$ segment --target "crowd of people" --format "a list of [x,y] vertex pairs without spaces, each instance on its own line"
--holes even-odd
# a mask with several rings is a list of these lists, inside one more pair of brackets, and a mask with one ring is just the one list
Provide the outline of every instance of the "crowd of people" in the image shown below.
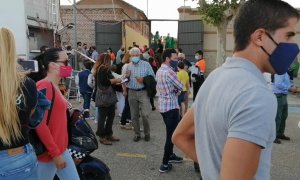
[[[158,95],[158,108],[166,128],[166,136],[162,161],[158,171],[164,173],[172,170],[172,163],[180,163],[184,160],[173,152],[174,143],[195,162],[195,169],[201,171],[202,179],[270,179],[270,167],[272,143],[280,144],[282,140],[291,140],[285,133],[285,122],[287,118],[287,95],[289,91],[298,92],[298,88],[290,84],[290,77],[287,72],[289,67],[299,53],[298,45],[293,41],[296,24],[300,17],[298,12],[288,4],[279,0],[273,1],[249,0],[241,6],[234,22],[235,50],[233,57],[228,57],[225,63],[214,71],[206,78],[206,61],[202,50],[195,50],[195,64],[186,59],[181,49],[174,49],[169,35],[168,44],[163,48],[158,31],[154,37],[155,48],[149,48],[145,44],[142,49],[133,41],[133,47],[126,50],[122,46],[115,54],[110,47],[104,52],[98,53],[94,45],[88,50],[86,45],[79,42],[74,50],[69,46],[58,48],[41,47],[41,54],[35,58],[39,63],[40,72],[27,74],[23,72],[17,63],[16,50],[14,37],[9,29],[0,28],[0,77],[1,81],[0,92],[0,179],[53,179],[55,175],[66,180],[79,178],[74,160],[69,152],[68,111],[69,104],[60,86],[72,73],[73,68],[80,71],[76,76],[76,82],[84,102],[82,109],[83,118],[87,120],[93,118],[90,112],[91,102],[95,100],[97,129],[95,133],[102,145],[110,145],[121,140],[112,133],[116,113],[121,117],[120,128],[124,130],[133,130],[133,142],[138,142],[142,139],[148,143],[151,139],[151,129],[150,112],[156,110],[154,99]],[[46,149],[38,156],[30,143],[29,133],[33,129]],[[272,92],[267,85],[262,72],[275,74],[272,81]],[[190,109],[188,104],[192,87],[194,105]],[[140,119],[142,120],[143,130],[141,130]]]

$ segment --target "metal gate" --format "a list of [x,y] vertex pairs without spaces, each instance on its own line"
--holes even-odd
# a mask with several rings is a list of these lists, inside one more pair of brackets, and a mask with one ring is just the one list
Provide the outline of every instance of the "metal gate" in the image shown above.
[[204,51],[203,50],[203,42],[204,26],[202,21],[200,20],[194,20],[190,21],[178,21],[178,48],[181,48],[187,59],[191,61],[195,61],[194,55],[195,51],[200,50]]
[[119,50],[122,45],[122,22],[116,23],[118,22],[112,22],[99,21],[95,22],[95,42],[97,50],[100,53],[104,52],[110,47],[115,53]]

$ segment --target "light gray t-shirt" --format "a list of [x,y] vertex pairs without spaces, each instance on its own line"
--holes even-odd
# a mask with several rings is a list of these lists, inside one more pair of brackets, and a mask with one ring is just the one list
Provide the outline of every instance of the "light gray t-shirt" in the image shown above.
[[227,138],[236,138],[245,140],[258,145],[262,147],[258,170],[256,173],[255,180],[266,180],[270,179],[271,152],[273,141],[275,138],[275,119],[277,108],[277,102],[275,97],[268,87],[263,75],[255,65],[247,59],[233,57],[227,59],[225,63],[210,74],[200,89],[193,105],[195,121],[195,136],[197,157],[200,164],[201,173],[204,180],[215,180],[219,179],[221,167],[223,149]]

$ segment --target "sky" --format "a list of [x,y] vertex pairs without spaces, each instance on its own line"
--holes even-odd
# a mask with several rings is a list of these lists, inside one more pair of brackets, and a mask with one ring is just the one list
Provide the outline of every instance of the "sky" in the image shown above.
[[[190,6],[193,8],[197,7],[197,4],[198,0],[193,1],[191,0],[123,0],[130,4],[138,8],[144,12],[147,17],[148,14],[148,19],[176,19],[176,21],[179,17],[179,14],[177,9],[182,6]],[[156,31],[159,31],[159,35],[166,36],[169,32],[171,37],[177,37],[178,23],[175,21],[152,21],[151,27],[152,25],[151,31],[154,35]],[[283,0],[289,3],[293,6],[297,8],[300,8],[300,1],[298,0]],[[61,4],[63,5],[70,4],[69,1],[73,2],[73,0],[61,0]],[[147,5],[148,3],[148,7],[147,9]]]

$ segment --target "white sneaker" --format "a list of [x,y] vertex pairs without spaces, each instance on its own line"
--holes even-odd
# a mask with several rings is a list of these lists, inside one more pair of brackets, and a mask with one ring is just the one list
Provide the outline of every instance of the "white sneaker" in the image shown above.
[[89,120],[94,120],[96,118],[92,116],[89,117],[84,119]]

